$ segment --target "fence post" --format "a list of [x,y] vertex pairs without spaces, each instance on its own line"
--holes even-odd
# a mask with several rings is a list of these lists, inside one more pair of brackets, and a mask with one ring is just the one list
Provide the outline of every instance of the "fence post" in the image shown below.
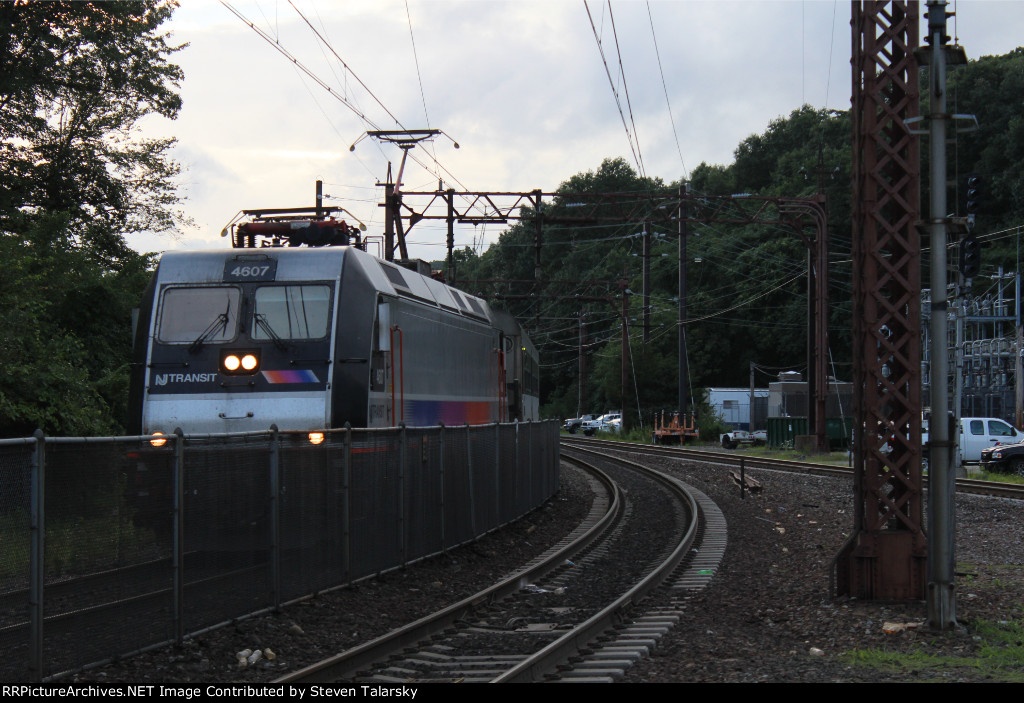
[[279,611],[281,602],[281,560],[280,547],[281,543],[280,534],[281,525],[280,516],[280,488],[279,445],[280,441],[278,428],[276,423],[270,426],[271,439],[269,461],[270,499],[270,556],[272,600],[274,610]]
[[501,507],[502,503],[500,462],[501,458],[501,438],[500,423],[495,423],[495,433],[496,437],[495,448],[494,477],[495,515],[495,520],[494,524],[489,526],[489,529],[502,524],[502,514]]
[[477,534],[476,524],[477,520],[477,511],[475,499],[474,481],[474,477],[472,457],[472,443],[471,430],[468,421],[465,425],[466,433],[466,446],[468,487],[470,508],[471,530],[472,539],[476,539]]
[[534,422],[527,422],[527,454],[529,467],[528,472],[528,505],[532,508],[534,505],[534,498],[536,494],[536,482],[535,471],[536,457],[534,451]]
[[398,512],[398,523],[400,542],[401,565],[406,567],[407,559],[406,516],[405,483],[405,475],[407,455],[407,436],[406,427],[404,421],[399,423],[399,459],[398,480],[399,484],[398,497],[399,501]]
[[522,474],[522,470],[520,445],[522,440],[520,432],[520,421],[517,419],[515,423],[514,462],[514,494],[513,498],[515,507],[512,513],[513,516],[517,516],[523,513],[522,506],[523,502],[521,482]]
[[441,421],[439,432],[439,492],[440,534],[441,540],[442,552],[447,552],[446,519],[445,480],[445,445],[446,441],[445,426]]
[[343,540],[343,567],[344,579],[346,583],[351,582],[351,493],[350,489],[351,463],[352,458],[351,454],[352,442],[351,438],[352,428],[348,421],[344,426],[345,431],[344,438],[343,474],[342,478],[343,486],[342,518]]
[[178,427],[174,431],[174,459],[172,531],[173,616],[174,624],[175,641],[179,646],[184,640],[184,547],[183,543],[184,527],[184,440],[182,428]]
[[45,523],[45,437],[42,431],[38,429],[34,432],[35,446],[33,453],[31,467],[30,512],[30,583],[29,601],[30,617],[30,641],[29,664],[30,676],[33,682],[40,682],[42,678],[43,620]]
[[740,458],[740,495],[741,499],[745,499],[745,469],[744,458],[742,455]]

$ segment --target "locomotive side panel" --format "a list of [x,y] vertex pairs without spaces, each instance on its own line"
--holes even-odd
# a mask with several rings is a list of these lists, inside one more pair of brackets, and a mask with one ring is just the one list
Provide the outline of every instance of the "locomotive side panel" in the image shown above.
[[381,279],[365,261],[352,255],[346,257],[341,276],[339,303],[335,318],[336,353],[332,365],[332,383],[333,393],[329,427],[342,427],[347,422],[354,427],[378,426],[368,416],[370,376],[374,356],[372,349],[374,341],[375,307],[379,289],[384,285]]
[[497,333],[487,324],[404,299],[399,298],[390,300],[391,374],[389,388],[392,397],[393,421],[415,426],[435,425],[441,422],[447,425],[480,424],[498,421],[499,381],[500,376]]
[[535,347],[524,329],[514,317],[506,312],[491,308],[490,315],[493,325],[501,331],[504,337],[505,391],[509,420],[531,421],[540,419],[539,404],[539,358]]

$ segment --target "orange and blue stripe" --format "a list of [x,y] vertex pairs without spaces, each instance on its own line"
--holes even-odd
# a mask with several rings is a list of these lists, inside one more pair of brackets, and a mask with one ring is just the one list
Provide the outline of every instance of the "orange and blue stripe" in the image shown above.
[[308,369],[301,370],[267,370],[261,371],[264,377],[270,384],[287,384],[318,383],[319,379],[313,371]]

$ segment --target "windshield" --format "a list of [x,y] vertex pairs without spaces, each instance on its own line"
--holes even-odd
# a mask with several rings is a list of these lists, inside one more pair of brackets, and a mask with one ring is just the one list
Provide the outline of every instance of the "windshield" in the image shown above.
[[253,340],[280,339],[320,339],[327,335],[330,313],[330,290],[328,285],[264,286],[256,289],[251,334]]
[[171,288],[164,291],[156,337],[160,342],[171,343],[221,342],[233,340],[236,334],[240,298],[240,291],[233,287],[195,287],[191,288]]

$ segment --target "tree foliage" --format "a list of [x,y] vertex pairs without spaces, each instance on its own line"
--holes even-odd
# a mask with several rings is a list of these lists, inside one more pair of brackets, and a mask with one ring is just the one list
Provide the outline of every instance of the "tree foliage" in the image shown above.
[[955,203],[959,214],[965,215],[965,181],[969,174],[980,174],[983,180],[984,200],[977,217],[975,231],[985,244],[982,255],[982,273],[993,273],[1000,264],[1007,270],[1015,270],[1019,262],[1020,227],[1024,221],[1024,95],[1024,47],[1005,55],[982,57],[950,72],[947,91],[950,112],[974,114],[979,122],[976,132],[955,132],[953,149],[948,153],[952,162],[951,177],[956,189],[949,201]]
[[131,249],[126,238],[144,231],[159,232],[173,229],[183,220],[173,179],[180,167],[168,156],[174,141],[139,137],[139,121],[151,114],[173,119],[182,105],[176,90],[182,74],[167,58],[176,50],[157,29],[173,12],[174,4],[143,2],[5,2],[0,5],[0,247],[5,265],[0,271],[0,308],[7,323],[0,331],[0,350],[5,360],[5,373],[0,378],[0,436],[23,435],[38,427],[55,434],[89,434],[118,431],[123,425],[130,343],[131,308],[145,284],[152,259]]
[[[484,285],[477,289],[517,315],[528,327],[542,353],[542,404],[545,416],[562,416],[618,408],[649,421],[652,411],[675,409],[678,398],[678,225],[653,213],[648,228],[651,238],[649,327],[644,335],[642,222],[580,226],[542,225],[541,277],[535,281],[537,225],[527,212],[524,220],[504,233],[499,242],[478,258],[477,278],[519,282]],[[796,232],[770,225],[689,225],[687,240],[687,365],[691,383],[685,394],[696,404],[702,387],[746,385],[751,364],[803,368],[806,355],[806,245]],[[809,196],[823,186],[833,199],[846,199],[833,210],[833,231],[845,244],[845,259],[849,256],[849,120],[846,114],[804,108],[772,123],[764,134],[751,136],[737,147],[735,163],[727,167],[701,164],[693,173],[688,187],[693,195],[720,195],[744,192],[762,195]],[[568,178],[544,215],[564,213],[577,193],[675,193],[679,185],[639,177],[623,159],[608,159],[596,170]],[[627,293],[629,350],[623,384],[622,342],[624,289]],[[849,277],[839,283],[841,303],[832,309],[849,311]],[[585,372],[580,375],[581,347]]]

